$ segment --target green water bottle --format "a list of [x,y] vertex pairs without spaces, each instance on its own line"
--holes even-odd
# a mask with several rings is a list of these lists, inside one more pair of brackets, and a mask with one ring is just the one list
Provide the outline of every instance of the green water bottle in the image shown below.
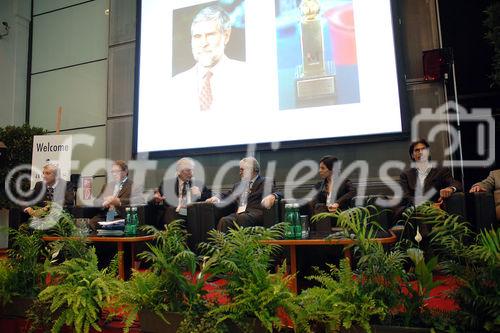
[[302,239],[302,226],[300,221],[299,204],[297,203],[296,202],[293,206],[293,212],[294,232],[294,238],[297,239]]
[[132,211],[131,218],[131,230],[130,228],[131,235],[136,235],[137,233],[138,222],[138,218],[137,207],[132,207],[131,210]]
[[285,227],[285,239],[294,239],[295,234],[294,227],[293,205],[291,204],[285,204],[285,222],[287,223]]
[[129,233],[130,226],[132,222],[131,212],[131,208],[130,207],[126,207],[125,209],[126,213],[125,222],[124,231],[127,236]]
[[130,207],[126,207],[125,209],[126,213],[125,225],[129,224],[131,222],[131,218]]

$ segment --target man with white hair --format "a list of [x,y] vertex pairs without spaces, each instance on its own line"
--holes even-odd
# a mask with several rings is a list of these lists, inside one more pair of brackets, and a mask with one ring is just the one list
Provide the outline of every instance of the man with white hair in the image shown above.
[[181,109],[188,111],[233,111],[246,105],[248,95],[251,91],[248,86],[249,73],[245,63],[228,57],[225,53],[226,46],[229,42],[231,34],[231,20],[227,12],[216,4],[202,9],[195,15],[191,25],[191,47],[195,66],[173,77],[172,85],[175,90],[173,97],[176,110]]
[[29,201],[31,201],[30,206],[25,208],[24,212],[32,216],[36,215],[36,211],[35,206],[42,208],[51,202],[55,202],[62,206],[70,207],[74,205],[74,195],[73,186],[71,182],[66,181],[59,176],[59,168],[54,163],[48,163],[43,167],[42,174],[43,180],[36,183]]
[[164,206],[165,210],[160,212],[159,223],[164,224],[176,219],[185,219],[187,215],[187,205],[193,202],[203,201],[211,196],[211,192],[201,181],[194,179],[193,174],[195,163],[191,158],[180,158],[176,163],[176,177],[162,182],[154,194],[153,202]]
[[235,212],[227,216],[223,217],[218,221],[217,230],[225,232],[236,224],[245,227],[262,225],[263,219],[264,209],[270,209],[274,204],[277,199],[281,197],[281,193],[277,192],[274,184],[274,180],[260,176],[260,167],[258,161],[253,157],[245,157],[240,162],[240,175],[241,181],[233,185],[232,189],[225,193],[209,198],[206,202],[215,203],[219,203],[222,201],[229,203],[235,203],[238,208]]

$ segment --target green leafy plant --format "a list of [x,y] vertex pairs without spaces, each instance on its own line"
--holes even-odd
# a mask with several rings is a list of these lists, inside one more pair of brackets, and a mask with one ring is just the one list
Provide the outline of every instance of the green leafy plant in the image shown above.
[[423,321],[422,317],[427,315],[427,310],[425,307],[425,301],[429,299],[431,290],[436,287],[442,284],[440,281],[434,281],[433,276],[433,272],[438,262],[438,258],[434,257],[427,262],[425,260],[423,251],[417,248],[411,248],[406,251],[408,256],[414,264],[414,269],[413,273],[416,280],[416,288],[409,283],[407,283],[406,287],[409,297],[404,297],[404,311],[402,312],[405,325],[409,325],[412,319],[417,318]]
[[261,241],[273,239],[282,238],[284,234],[284,224],[279,224],[268,229],[261,227],[251,227],[245,228],[237,226],[225,233],[214,230],[210,231],[209,241],[200,245],[203,254],[207,256],[203,264],[203,270],[212,277],[225,279],[227,283],[224,292],[229,300],[227,304],[214,307],[210,310],[207,316],[214,319],[220,325],[231,321],[245,331],[249,330],[249,324],[255,318],[265,330],[270,332],[281,329],[281,321],[277,314],[279,308],[286,309],[293,295],[288,288],[290,277],[284,277],[284,266],[277,274],[270,274],[272,255],[278,251],[279,247],[275,245],[265,244]]
[[10,230],[12,245],[8,252],[8,258],[1,261],[0,270],[0,299],[3,305],[9,303],[13,297],[19,296],[24,297],[33,297],[37,295],[43,283],[44,278],[43,269],[43,265],[41,262],[41,258],[43,247],[42,234],[39,232],[32,232],[26,225],[22,225],[18,230]]
[[[426,261],[424,257],[424,252],[418,248],[421,240],[402,239],[388,251],[380,244],[374,241],[377,231],[381,229],[377,220],[381,212],[376,206],[369,205],[365,207],[356,207],[340,212],[320,214],[312,218],[319,219],[328,216],[335,216],[338,225],[346,230],[345,234],[356,241],[351,245],[354,249],[356,268],[354,274],[357,280],[362,281],[361,292],[372,297],[387,309],[382,323],[405,326],[414,325],[419,326],[428,324],[431,315],[425,305],[430,296],[430,291],[440,283],[434,280],[433,271],[436,267],[438,261],[436,257]],[[404,211],[401,223],[406,229],[416,231],[418,226],[427,225],[436,225],[437,221],[446,220],[446,215],[442,210],[434,208],[429,203],[416,207],[411,207]],[[447,223],[455,222],[455,218],[450,218]],[[408,237],[408,231],[403,235]]]
[[303,332],[320,332],[321,326],[325,332],[338,332],[341,328],[348,329],[355,325],[359,326],[367,332],[371,332],[370,321],[374,316],[383,319],[387,311],[386,306],[374,297],[374,293],[366,292],[360,279],[355,278],[348,259],[342,259],[338,268],[332,265],[329,273],[320,271],[315,275],[307,278],[319,282],[320,286],[310,288],[303,291],[297,298],[292,313],[296,331]]
[[[0,129],[0,139],[7,147],[6,158],[5,162],[0,167],[0,191],[0,208],[8,208],[17,207],[17,205],[8,198],[3,185],[10,186],[12,191],[15,187],[16,181],[21,178],[21,175],[30,174],[30,170],[21,170],[13,174],[13,177],[7,181],[6,177],[9,172],[16,167],[23,164],[30,165],[32,157],[33,136],[46,134],[48,132],[42,128],[34,127],[26,124],[21,126],[8,126]],[[21,182],[21,187],[23,191],[27,191],[30,188],[29,177]]]
[[338,226],[344,229],[340,236],[356,239],[356,243],[345,248],[354,247],[354,251],[355,255],[359,251],[361,255],[366,253],[370,247],[372,241],[376,236],[376,231],[382,229],[377,220],[381,212],[375,205],[369,205],[365,207],[355,207],[343,211],[339,210],[333,213],[323,213],[317,214],[312,217],[312,222],[320,221],[326,218],[334,218]]
[[161,232],[150,226],[143,227],[146,231],[155,235],[156,244],[148,244],[148,251],[138,254],[140,258],[151,264],[150,272],[134,272],[132,277],[124,286],[118,294],[119,304],[123,306],[126,313],[125,322],[127,331],[141,310],[147,309],[153,311],[160,317],[167,321],[163,314],[167,312],[197,313],[206,311],[206,301],[202,298],[205,293],[202,289],[204,282],[203,272],[195,274],[198,267],[198,258],[186,245],[187,235],[181,220],[169,223]]
[[[453,257],[448,257],[441,263],[443,270],[457,279],[459,283],[458,288],[450,294],[460,307],[457,316],[461,317],[460,326],[464,330],[476,330],[485,329],[489,331],[496,331],[500,329],[500,284],[497,279],[500,274],[500,229],[483,230],[478,234],[473,242],[461,242],[460,233],[454,233],[453,226],[441,224],[442,228],[432,232],[432,244],[444,253],[448,244],[453,244]],[[470,229],[463,231],[470,234]]]
[[[88,333],[91,327],[99,332],[101,330],[97,323],[100,318],[101,310],[106,306],[112,304],[112,296],[116,294],[116,290],[120,285],[116,276],[116,270],[108,268],[99,271],[97,264],[97,257],[94,249],[88,252],[85,258],[74,258],[63,262],[62,264],[48,268],[47,272],[56,278],[57,282],[41,291],[38,297],[40,301],[50,303],[50,310],[55,318],[51,332],[59,332],[64,325],[72,326],[77,333],[83,332]],[[109,267],[116,268],[116,263]]]
[[407,259],[407,253],[396,247],[389,252],[385,251],[381,244],[375,243],[371,243],[369,250],[365,254],[361,256],[358,262],[356,273],[359,278],[363,283],[363,290],[387,306],[388,312],[385,321],[387,323],[392,323],[396,314],[401,310],[402,299],[406,297],[401,284],[407,284],[410,279],[409,275],[405,269],[405,263]]
[[[61,239],[50,242],[47,246],[47,252],[46,256],[52,264],[66,260],[64,259],[81,258],[86,256],[89,250],[88,241],[77,229],[74,218],[71,214],[56,203],[52,203],[46,214],[36,219],[44,219],[44,222],[37,224],[38,226],[43,225],[50,226],[50,228],[44,231],[44,233],[60,237]],[[33,219],[31,219],[31,225],[33,225]]]

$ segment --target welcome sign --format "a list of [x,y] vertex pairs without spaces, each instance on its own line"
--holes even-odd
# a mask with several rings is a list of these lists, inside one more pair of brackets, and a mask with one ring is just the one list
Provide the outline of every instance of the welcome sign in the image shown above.
[[31,187],[34,187],[35,183],[42,180],[42,174],[43,166],[49,164],[53,164],[58,166],[60,173],[60,177],[66,181],[70,181],[72,150],[72,135],[44,135],[42,136],[34,136],[33,145],[32,164],[31,183]]

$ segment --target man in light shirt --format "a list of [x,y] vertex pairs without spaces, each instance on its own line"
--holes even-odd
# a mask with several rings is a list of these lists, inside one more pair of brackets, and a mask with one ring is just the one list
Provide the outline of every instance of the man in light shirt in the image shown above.
[[409,148],[409,154],[412,161],[410,168],[402,172],[400,176],[400,182],[404,192],[403,197],[404,204],[409,205],[417,205],[425,201],[432,201],[437,202],[450,197],[455,192],[462,191],[462,184],[453,178],[449,169],[438,166],[436,163],[431,163],[430,152],[430,146],[427,140],[421,139],[412,143]]
[[249,77],[245,63],[226,57],[225,48],[230,39],[231,33],[231,21],[229,15],[219,6],[204,7],[194,18],[191,27],[191,47],[193,57],[196,63],[192,68],[173,77],[172,82],[173,93],[172,98],[174,108],[179,111],[234,111],[246,106],[246,101],[251,90],[246,88]]

